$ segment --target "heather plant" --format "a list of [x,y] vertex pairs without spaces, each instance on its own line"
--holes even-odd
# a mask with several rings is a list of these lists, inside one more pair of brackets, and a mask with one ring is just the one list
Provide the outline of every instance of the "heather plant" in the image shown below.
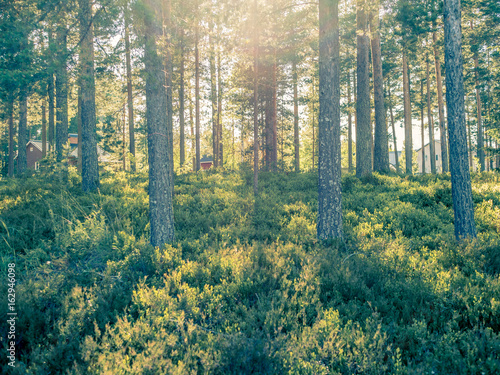
[[[454,239],[449,176],[404,177],[376,175],[362,181],[348,174],[342,180],[345,239],[341,242],[327,243],[316,241],[317,173],[260,174],[260,194],[254,198],[250,171],[218,171],[177,175],[174,196],[176,242],[156,249],[149,244],[147,175],[108,171],[102,174],[100,191],[90,194],[80,194],[78,175],[70,168],[67,184],[62,184],[52,175],[37,174],[25,179],[0,181],[0,269],[5,273],[9,262],[17,263],[18,361],[13,373],[141,374],[178,373],[340,374],[427,373],[494,374],[500,372],[500,254],[500,196],[497,173],[473,175],[473,189],[479,238],[458,243]],[[6,358],[0,358],[0,365],[7,371]],[[5,338],[6,330],[2,324],[0,334]],[[0,319],[8,319],[2,309]]]

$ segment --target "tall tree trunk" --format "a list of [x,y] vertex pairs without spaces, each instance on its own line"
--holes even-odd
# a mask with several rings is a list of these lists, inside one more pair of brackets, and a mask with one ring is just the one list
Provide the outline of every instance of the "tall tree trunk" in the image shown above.
[[78,89],[78,95],[77,112],[78,142],[77,149],[78,147],[77,169],[80,174],[81,174],[82,170],[82,97],[81,82],[80,85]]
[[412,130],[411,109],[410,94],[409,69],[408,70],[407,53],[405,46],[403,49],[403,80],[404,102],[404,116],[405,138],[405,144],[406,174],[411,175],[413,174],[413,153]]
[[473,161],[472,148],[471,126],[470,121],[470,116],[469,111],[467,105],[465,114],[467,133],[467,137],[468,141],[467,146],[468,153],[469,167],[471,171],[474,171]]
[[195,137],[196,139],[195,132],[195,122],[193,114],[192,90],[188,90],[189,94],[190,92],[189,105],[190,126],[191,132],[191,148],[192,166],[192,170],[196,172],[196,155],[195,157],[196,144]]
[[397,141],[396,133],[394,116],[393,111],[393,107],[390,88],[390,82],[388,82],[388,94],[389,106],[391,121],[392,130],[393,136],[394,150],[395,156],[396,170],[398,174],[400,173],[399,156],[398,154]]
[[171,8],[171,0],[163,0],[163,21],[165,26],[163,29],[166,43],[165,48],[165,59],[166,91],[167,109],[166,107],[167,123],[168,157],[170,161],[168,170],[172,190],[174,186],[174,167],[173,144],[173,77],[172,49],[171,34],[172,36]]
[[218,41],[217,46],[217,54],[218,52],[217,61],[217,84],[218,88],[217,103],[217,123],[218,145],[217,149],[218,153],[219,166],[223,166],[224,162],[223,143],[223,137],[222,114],[223,85],[222,78],[221,57],[220,44]]
[[157,41],[160,37],[162,32],[161,25],[161,2],[157,0],[145,0],[146,9],[145,18],[145,48],[144,57],[146,74],[146,116],[148,139],[149,165],[149,198],[150,210],[149,214],[151,233],[150,243],[154,246],[161,246],[174,240],[174,223],[172,201],[172,190],[173,181],[169,172],[171,160],[169,155],[169,151],[167,108],[166,77],[163,71],[164,65],[157,51]]
[[259,55],[258,46],[259,41],[257,23],[258,11],[258,7],[257,0],[254,0],[254,18],[253,22],[254,38],[254,49],[253,54],[254,62],[254,80],[253,85],[254,93],[254,113],[253,134],[254,170],[253,187],[254,195],[258,195],[258,182],[259,160],[259,141],[258,137],[259,133],[258,128],[258,53]]
[[55,85],[56,91],[56,155],[57,161],[61,161],[64,159],[63,150],[68,141],[68,92],[67,51],[67,29],[64,12],[62,10],[60,15],[61,19],[60,23],[57,28],[56,42],[57,46],[57,61]]
[[26,171],[27,167],[27,156],[26,152],[27,136],[27,123],[28,101],[28,94],[25,88],[21,88],[19,96],[19,112],[18,135],[18,145],[17,168],[18,174],[22,174]]
[[14,163],[15,151],[14,137],[15,133],[14,122],[14,96],[11,92],[9,96],[8,109],[8,116],[9,138],[9,146],[8,144],[9,149],[8,170],[8,175],[11,179],[14,175]]
[[[356,68],[353,72],[353,88],[354,106],[355,104],[356,108],[354,108],[354,134],[357,134],[357,123],[358,125],[357,116],[357,70]],[[353,163],[355,163],[354,160]]]
[[479,70],[478,53],[476,50],[473,55],[475,72],[475,85],[477,116],[477,155],[479,160],[480,168],[480,172],[485,171],[485,167],[486,165],[485,161],[484,140],[484,136],[482,116],[482,104],[480,95],[479,84]]
[[427,110],[428,118],[429,138],[430,143],[431,173],[436,175],[436,156],[435,149],[434,132],[434,128],[432,112],[431,108],[430,79],[430,74],[429,61],[430,60],[426,59],[426,78],[427,100]]
[[340,53],[338,5],[338,0],[320,0],[319,5],[319,96],[320,107],[319,122],[319,165],[318,204],[317,234],[319,239],[343,238],[341,199],[341,158],[340,125]]
[[284,168],[284,146],[285,140],[284,123],[284,119],[283,112],[284,114],[283,95],[281,98],[281,117],[280,115],[281,123],[281,165],[282,171]]
[[386,112],[384,106],[383,75],[382,71],[381,50],[381,45],[379,27],[379,5],[378,0],[375,3],[375,10],[371,17],[370,29],[372,36],[371,44],[372,50],[373,72],[374,101],[375,113],[375,126],[374,149],[374,157],[373,161],[374,169],[379,172],[386,173],[389,171],[388,136],[386,120],[385,116]]
[[195,127],[196,132],[195,141],[196,145],[195,152],[195,171],[200,171],[200,93],[199,91],[200,87],[199,79],[200,81],[199,60],[199,22],[198,18],[199,14],[198,7],[198,0],[197,0],[195,6],[196,11],[195,40],[195,119],[196,123]]
[[180,31],[180,47],[179,45],[180,53],[180,59],[179,96],[179,110],[180,132],[180,166],[182,167],[185,162],[185,118],[184,114],[185,110],[185,105],[184,90],[185,92],[184,83],[184,78],[185,72],[184,61],[185,57],[184,55],[185,51],[184,44],[184,30],[181,26]]
[[314,172],[315,168],[315,164],[316,144],[315,123],[315,101],[314,103],[315,97],[315,81],[313,76],[312,83],[312,168],[311,168]]
[[[278,157],[277,130],[277,65],[276,48],[277,47],[273,46],[273,61],[271,79],[271,119],[271,132],[272,136],[271,138],[272,142],[271,149],[271,170],[275,172],[277,171]],[[273,10],[275,7],[277,3],[273,2]],[[276,40],[276,36],[274,33],[274,37]]]
[[214,167],[219,167],[219,153],[218,148],[219,142],[219,138],[217,122],[217,84],[216,69],[215,52],[215,48],[213,38],[214,29],[212,21],[210,21],[209,32],[209,59],[210,81],[210,91],[211,111],[212,133],[212,139],[213,159]]
[[294,114],[294,139],[295,171],[298,172],[300,171],[300,149],[299,128],[299,124],[298,101],[298,82],[297,68],[295,60],[292,63],[293,96]]
[[122,163],[123,171],[126,171],[126,154],[127,156],[126,147],[126,108],[125,103],[123,107],[122,120]]
[[422,156],[422,168],[421,172],[422,174],[426,174],[426,170],[425,149],[425,130],[424,113],[424,109],[423,100],[424,96],[423,84],[423,80],[420,81],[421,85],[421,99],[420,108],[421,130],[421,140],[422,146],[421,150]]
[[42,157],[45,157],[47,153],[47,123],[46,102],[46,96],[44,95],[42,102],[41,108],[42,114],[42,128],[41,132],[42,144]]
[[497,140],[497,142],[495,142],[496,155],[495,158],[495,168],[500,168],[500,147]]
[[236,127],[234,119],[232,122],[232,169],[235,170],[236,166],[236,160],[235,137],[235,129]]
[[435,31],[433,31],[433,44],[435,65],[435,69],[437,85],[438,103],[439,123],[441,138],[441,148],[442,170],[444,174],[449,171],[448,144],[447,138],[446,125],[444,113],[444,107],[443,92],[442,83],[441,64],[439,60],[439,54],[437,48],[437,35]]
[[467,162],[467,146],[465,120],[465,113],[461,40],[462,36],[461,29],[461,19],[460,0],[444,0],[445,58],[446,86],[446,98],[448,118],[448,127],[450,147],[450,164],[454,217],[455,235],[458,240],[469,236],[476,237],[476,230],[475,226],[470,174]]
[[[51,58],[50,60],[51,66],[49,71],[48,78],[47,86],[48,94],[48,134],[49,152],[54,151],[55,141],[55,112],[54,81],[54,76],[53,71],[55,62]],[[51,28],[49,26],[48,35],[49,43],[49,47],[52,52],[55,50],[53,35]]]
[[[262,101],[265,103],[264,108],[264,143],[265,141],[264,150],[264,170],[268,172],[271,168],[271,156],[272,140],[272,136],[271,111],[272,113],[271,104],[271,95],[272,88],[270,83],[264,85],[262,92]],[[272,78],[268,76],[271,72],[269,65],[263,65],[263,76],[266,77],[266,82],[270,82]]]
[[243,108],[242,107],[241,118],[241,125],[240,142],[241,140],[240,151],[241,163],[244,163],[244,158],[245,152],[244,143],[245,129],[244,125],[245,117],[245,113]]
[[126,60],[127,89],[127,100],[128,114],[129,136],[129,151],[133,157],[131,159],[130,163],[131,171],[134,172],[136,171],[136,161],[135,157],[136,153],[135,146],[135,133],[134,116],[133,95],[132,78],[131,55],[130,42],[129,31],[130,13],[128,7],[126,3],[124,19],[125,17],[125,38]]
[[369,73],[369,50],[370,42],[367,27],[367,9],[368,5],[365,0],[357,0],[357,104],[356,108],[357,116],[356,143],[356,177],[362,177],[371,175],[372,171],[372,157],[371,142],[372,137],[370,115],[370,96]]
[[81,84],[81,92],[82,98],[81,103],[82,143],[81,141],[82,169],[82,188],[84,192],[94,191],[100,186],[97,148],[97,144],[95,136],[96,130],[95,91],[94,62],[93,35],[93,27],[92,6],[90,0],[79,0],[80,12],[81,53],[80,55],[82,72],[80,80]]
[[351,92],[350,69],[347,74],[347,84],[348,118],[348,169],[349,173],[352,173],[353,169],[353,165],[352,144],[352,111],[351,107],[352,105],[351,96]]

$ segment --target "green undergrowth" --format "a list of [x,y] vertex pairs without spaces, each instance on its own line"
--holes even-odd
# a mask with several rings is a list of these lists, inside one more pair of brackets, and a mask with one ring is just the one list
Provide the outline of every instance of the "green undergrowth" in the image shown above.
[[[6,354],[0,357],[3,374],[440,374],[495,374],[500,373],[500,175],[486,172],[472,177],[478,239],[457,243],[453,236],[453,216],[449,176],[402,177],[377,175],[362,181],[349,174],[342,179],[345,240],[331,243],[316,241],[317,174],[260,174],[258,198],[253,198],[251,173],[216,171],[176,176],[174,196],[176,242],[157,249],[149,245],[147,174],[104,173],[98,193],[81,194],[77,174],[71,170],[67,179],[54,173],[17,180],[0,180],[0,239],[1,273],[6,276],[8,263],[16,263],[16,338],[17,362],[14,370],[7,365]],[[6,353],[7,325],[0,325],[2,353]],[[7,283],[0,283],[2,297],[7,295]],[[2,307],[0,320],[7,321],[6,310]]]

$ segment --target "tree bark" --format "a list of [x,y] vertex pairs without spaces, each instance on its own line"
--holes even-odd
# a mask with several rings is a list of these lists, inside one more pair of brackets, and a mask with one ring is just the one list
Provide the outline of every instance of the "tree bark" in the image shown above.
[[46,97],[44,96],[42,100],[41,110],[42,112],[42,128],[41,132],[42,144],[42,157],[45,157],[47,153],[47,123],[46,102]]
[[[274,45],[272,49],[273,53],[273,61],[271,75],[271,129],[271,142],[272,140],[271,149],[271,160],[270,158],[271,165],[271,169],[273,172],[277,172],[278,156],[277,127],[277,65],[276,48]],[[275,41],[277,37],[276,34],[273,29],[273,37]],[[273,7],[274,11],[277,3],[273,2]]]
[[173,133],[173,77],[172,48],[171,33],[172,35],[171,8],[171,0],[163,0],[163,18],[164,26],[163,30],[165,37],[165,81],[167,106],[166,110],[167,122],[168,159],[170,160],[168,171],[169,175],[168,179],[171,181],[171,188],[173,189],[174,185],[173,180],[174,180]]
[[134,117],[133,94],[132,78],[131,55],[130,41],[129,30],[130,14],[128,8],[128,4],[126,4],[124,17],[125,19],[125,38],[126,60],[127,89],[127,100],[128,114],[129,136],[129,151],[133,157],[130,162],[130,167],[132,172],[136,172],[136,161],[135,157],[136,153],[135,146],[135,130]]
[[421,130],[421,140],[422,146],[421,150],[422,156],[422,169],[421,174],[426,174],[425,152],[425,132],[424,111],[423,98],[424,93],[423,88],[423,80],[420,81],[421,85],[421,99],[420,108]]
[[145,0],[146,9],[145,18],[145,49],[144,56],[146,75],[146,116],[148,139],[149,167],[149,198],[150,210],[149,214],[151,233],[150,241],[153,246],[161,246],[174,240],[174,223],[172,201],[172,190],[173,181],[169,172],[171,160],[168,148],[169,147],[167,109],[166,77],[163,71],[164,65],[157,51],[157,41],[160,37],[162,32],[161,23],[161,2],[157,0]]
[[214,30],[212,22],[210,22],[209,31],[209,59],[210,81],[210,91],[211,111],[212,133],[212,141],[213,159],[214,167],[219,167],[219,153],[218,149],[219,145],[219,138],[217,122],[217,82],[216,71],[215,50],[212,33],[213,35]]
[[61,161],[64,159],[63,150],[68,141],[68,83],[67,60],[67,27],[65,23],[65,16],[63,11],[61,11],[61,22],[58,26],[56,35],[57,53],[58,57],[57,62],[55,82],[56,94],[56,139],[56,155],[57,161]]
[[266,83],[263,87],[262,92],[262,102],[264,102],[264,156],[264,164],[263,166],[265,171],[270,171],[271,167],[272,135],[272,125],[271,121],[272,113],[271,102],[272,88],[270,83],[271,79],[271,69],[269,65],[263,64],[263,70],[262,74],[266,79]]
[[254,91],[253,95],[254,103],[254,115],[253,134],[254,140],[253,144],[254,160],[254,170],[253,187],[254,195],[258,195],[258,182],[259,160],[259,144],[258,133],[259,135],[258,126],[258,53],[259,55],[258,46],[259,41],[257,24],[258,10],[258,5],[257,0],[254,0],[254,18],[253,23],[254,35],[254,49],[253,54],[254,62],[254,79],[253,86]]
[[319,124],[319,156],[318,169],[319,173],[317,234],[319,239],[331,239],[343,237],[341,198],[341,155],[340,132],[340,55],[338,0],[320,0],[319,5],[319,96],[320,105]]
[[82,98],[81,83],[78,89],[78,93],[77,114],[78,140],[78,144],[77,146],[78,150],[77,169],[80,174],[82,170]]
[[222,76],[221,59],[220,44],[218,41],[217,46],[217,84],[218,88],[217,99],[217,123],[218,145],[217,149],[219,165],[221,168],[224,164],[223,136],[222,115],[222,110],[223,88]]
[[467,137],[468,141],[467,146],[469,165],[470,171],[474,171],[473,161],[472,154],[472,141],[471,132],[470,115],[468,109],[468,105],[466,108],[465,117],[467,132]]
[[482,114],[482,104],[480,95],[479,84],[479,68],[478,53],[476,50],[473,55],[475,72],[475,85],[477,117],[477,155],[479,160],[480,168],[481,172],[485,171],[486,164],[485,160],[484,141],[484,136]]
[[199,79],[200,81],[199,62],[199,31],[198,8],[198,0],[197,0],[195,4],[196,8],[195,43],[195,122],[196,120],[195,128],[196,132],[195,139],[196,146],[195,149],[195,172],[200,170],[200,106],[200,93],[199,91],[200,87]]
[[375,3],[375,10],[371,17],[370,29],[372,36],[371,44],[372,50],[373,72],[374,101],[375,115],[374,157],[373,162],[375,171],[386,173],[389,171],[388,136],[386,120],[385,116],[383,82],[382,64],[381,55],[381,44],[379,28],[379,5],[377,0]]
[[126,171],[126,154],[127,156],[126,147],[126,108],[124,104],[123,106],[122,119],[122,165],[123,171]]
[[179,45],[180,53],[180,76],[179,81],[179,110],[180,132],[180,166],[182,167],[185,162],[185,118],[184,114],[185,110],[185,99],[184,90],[185,92],[184,81],[185,70],[184,63],[185,55],[184,40],[184,30],[182,27],[180,30],[180,47]]
[[300,149],[299,128],[299,124],[298,101],[298,79],[296,62],[294,60],[292,63],[292,69],[293,91],[294,116],[294,139],[295,171],[298,173],[300,170]]
[[[47,87],[48,93],[48,134],[49,152],[54,151],[55,141],[55,108],[54,85],[54,80],[53,67],[49,70]],[[51,52],[55,51],[53,36],[50,26],[49,28],[48,34],[49,42],[49,47]],[[50,62],[53,66],[54,62],[51,58]]]
[[434,132],[434,128],[432,112],[431,108],[430,79],[430,74],[429,61],[430,60],[426,59],[426,78],[427,100],[427,113],[428,117],[429,139],[430,143],[431,173],[436,175],[436,156],[435,149]]
[[413,153],[412,130],[411,108],[410,95],[410,87],[408,66],[407,57],[407,52],[405,46],[403,49],[403,81],[404,103],[404,116],[405,138],[405,144],[406,174],[411,175],[413,174]]
[[390,114],[393,137],[394,148],[395,156],[396,170],[399,175],[400,171],[399,158],[398,154],[397,141],[395,126],[394,116],[393,111],[393,107],[390,88],[390,82],[388,82],[388,97]]
[[14,120],[14,97],[12,93],[10,93],[9,101],[8,106],[8,116],[9,138],[9,148],[8,171],[8,175],[10,178],[14,177],[14,163],[15,151],[14,137],[15,133]]
[[313,76],[312,83],[312,166],[311,170],[315,170],[315,162],[316,144],[315,123],[315,107],[314,103],[315,97],[315,81]]
[[28,94],[25,88],[21,88],[19,95],[19,112],[18,135],[18,144],[17,167],[17,171],[20,176],[26,171],[27,167],[27,156],[26,152],[27,136],[27,130]]
[[350,73],[350,69],[347,74],[347,101],[348,101],[347,105],[348,109],[348,169],[349,173],[352,173],[353,169],[353,165],[352,142],[352,113],[351,108],[352,104],[351,97],[351,88]]
[[357,104],[356,108],[357,116],[356,143],[356,177],[363,177],[371,175],[372,171],[372,154],[371,143],[372,135],[371,130],[369,70],[369,50],[370,42],[367,27],[367,4],[365,0],[357,0]]
[[466,135],[462,56],[461,47],[461,19],[460,0],[444,0],[445,58],[446,84],[446,98],[448,118],[448,127],[450,147],[450,164],[454,217],[455,235],[458,240],[468,237],[476,237],[476,232],[469,167],[467,161],[467,144]]
[[196,172],[196,155],[195,157],[196,144],[195,137],[196,139],[195,132],[195,122],[193,114],[192,90],[188,90],[189,94],[190,92],[189,105],[190,126],[191,132],[191,150],[192,166],[192,170]]
[[96,130],[95,91],[94,60],[93,35],[92,6],[90,0],[79,0],[80,14],[81,52],[80,57],[82,70],[80,79],[82,100],[81,101],[81,120],[82,136],[81,140],[82,178],[82,188],[84,192],[88,192],[96,190],[100,186],[97,148],[97,144],[95,136]]
[[437,35],[435,31],[433,33],[433,44],[435,65],[435,69],[437,85],[438,103],[439,123],[441,138],[441,148],[442,170],[444,174],[449,171],[448,144],[446,130],[446,125],[444,113],[444,107],[443,92],[442,83],[441,64],[439,60],[439,54],[437,48]]

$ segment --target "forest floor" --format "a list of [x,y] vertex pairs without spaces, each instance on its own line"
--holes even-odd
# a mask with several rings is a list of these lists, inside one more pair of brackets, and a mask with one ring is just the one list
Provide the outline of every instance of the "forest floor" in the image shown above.
[[[103,172],[99,193],[81,194],[79,177],[72,169],[67,183],[60,182],[64,175],[57,170],[19,180],[0,180],[0,250],[2,279],[7,280],[8,266],[14,263],[16,283],[15,368],[8,367],[7,340],[9,325],[0,324],[1,372],[16,374],[379,374],[500,374],[500,176],[497,172],[472,175],[478,239],[457,243],[454,238],[450,175],[409,177],[375,175],[362,181],[349,174],[342,178],[345,240],[325,244],[316,240],[317,173],[260,174],[260,196],[253,197],[251,171],[214,171],[176,176],[174,204],[176,242],[160,249],[149,246],[147,175],[118,172]],[[7,322],[7,298],[2,298],[0,320]],[[8,296],[8,284],[1,282],[1,296]]]

